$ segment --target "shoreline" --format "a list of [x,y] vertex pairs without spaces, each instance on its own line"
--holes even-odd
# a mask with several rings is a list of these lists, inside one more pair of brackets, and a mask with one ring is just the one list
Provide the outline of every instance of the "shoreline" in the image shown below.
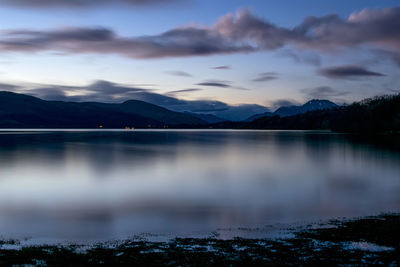
[[238,238],[223,240],[216,237],[200,238],[177,238],[164,242],[149,241],[144,238],[98,243],[93,245],[78,245],[74,244],[54,245],[20,246],[19,240],[0,240],[0,264],[4,266],[30,264],[42,266],[61,266],[65,265],[82,266],[100,265],[113,266],[125,266],[134,264],[147,265],[216,265],[221,266],[247,264],[279,265],[298,264],[304,265],[327,264],[348,264],[365,265],[374,264],[400,266],[400,213],[391,213],[353,219],[336,219],[320,225],[309,225],[303,229],[295,229],[292,237],[271,239],[259,238],[252,239]]

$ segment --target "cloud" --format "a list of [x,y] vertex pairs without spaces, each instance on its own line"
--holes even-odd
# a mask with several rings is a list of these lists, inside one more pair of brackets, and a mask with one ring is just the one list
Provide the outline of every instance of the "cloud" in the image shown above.
[[295,39],[297,34],[288,29],[278,27],[267,21],[256,17],[248,10],[241,10],[237,12],[236,16],[233,14],[229,14],[221,18],[212,28],[213,31],[231,41],[255,43],[257,50],[273,50],[284,46],[289,41]]
[[[342,49],[363,46],[394,53],[397,58],[400,53],[400,7],[379,9],[365,9],[344,19],[336,15],[328,15],[320,17],[307,17],[303,22],[292,28],[280,27],[266,20],[254,15],[248,10],[240,10],[235,14],[228,14],[224,16],[211,26],[204,26],[192,25],[184,27],[177,27],[156,35],[126,37],[119,35],[111,29],[105,28],[64,28],[47,31],[41,31],[29,29],[1,31],[0,36],[0,52],[32,52],[49,51],[61,53],[83,53],[118,54],[125,57],[145,59],[152,58],[199,56],[222,54],[243,53],[262,51],[273,51],[278,49],[287,48],[303,51],[320,52],[326,53]],[[319,65],[319,58],[312,54],[306,54],[303,58],[294,53],[299,60]],[[140,3],[135,0],[131,3]],[[25,3],[34,1],[26,0]]]
[[260,73],[257,78],[256,78],[251,81],[256,82],[264,82],[273,80],[278,78],[277,76],[278,74],[274,72],[266,72],[264,73]]
[[248,91],[252,90],[244,87],[236,86],[231,88],[244,91]]
[[33,88],[25,88],[17,91],[34,96],[44,99],[49,100],[74,101],[80,102],[91,101],[110,103],[122,102],[130,99],[134,99],[134,96],[141,93],[146,94],[152,94],[152,90],[121,85],[106,81],[98,80],[87,86],[64,86],[60,85],[30,86]]
[[19,86],[10,84],[2,83],[0,83],[0,90],[8,91],[12,91],[18,88],[19,88]]
[[213,67],[213,69],[222,70],[227,70],[231,69],[231,67],[227,65],[221,65],[223,66],[219,66]]
[[197,85],[211,87],[229,88],[232,89],[245,91],[249,91],[250,89],[239,86],[232,85],[232,83],[231,81],[215,80],[209,80],[196,84]]
[[273,106],[278,107],[282,107],[295,106],[299,104],[298,102],[290,99],[279,99],[272,102],[272,104]]
[[203,89],[195,88],[189,88],[191,89],[186,89],[178,90],[170,91],[165,94],[169,95],[173,95],[181,93],[188,93],[193,92],[200,91]]
[[303,32],[311,35],[306,40],[305,45],[319,47],[323,49],[336,48],[336,46],[352,46],[366,44],[371,44],[384,47],[400,52],[400,32],[397,30],[400,24],[400,8],[394,7],[376,10],[370,9],[365,9],[357,13],[352,13],[346,21],[334,15],[331,15],[319,18],[311,17],[305,20],[298,29]]
[[348,95],[350,93],[349,92],[337,90],[332,88],[333,87],[325,86],[321,86],[319,87],[308,89],[302,89],[301,91],[305,94],[310,98],[316,99],[336,97]]
[[211,80],[209,81],[204,82],[196,84],[202,86],[214,87],[231,88],[231,85],[230,85],[223,81]]
[[186,72],[182,71],[168,71],[167,73],[171,75],[183,77],[192,77],[192,75]]
[[129,38],[121,37],[111,30],[106,28],[64,28],[51,31],[17,30],[2,31],[0,34],[0,52],[33,52],[48,51],[70,53],[118,54],[126,57],[137,58],[148,58],[181,57],[199,55],[205,55],[244,52],[249,52],[254,49],[248,45],[239,45],[235,43],[228,42],[221,36],[206,29],[188,27],[186,28],[177,28],[155,36],[146,36]]
[[274,111],[281,107],[296,106],[301,105],[303,104],[299,102],[291,99],[280,99],[272,101],[267,101],[265,104],[271,109],[269,110],[274,110]]
[[165,95],[157,93],[153,90],[123,85],[102,80],[99,80],[85,86],[74,86],[52,85],[34,85],[26,86],[14,85],[10,91],[31,95],[47,100],[85,102],[92,101],[108,103],[121,103],[128,100],[139,100],[151,103],[177,111],[208,112],[212,112],[226,110],[231,107],[227,104],[219,101],[209,100],[197,100],[189,101],[176,98],[168,94],[172,93],[186,92],[202,89],[187,89],[174,91],[170,92]]
[[349,78],[358,77],[375,76],[379,77],[380,76],[385,76],[384,74],[367,70],[367,69],[361,66],[351,65],[346,65],[344,66],[338,66],[326,68],[319,70],[320,74],[329,78]]
[[0,4],[8,6],[18,7],[33,8],[57,8],[61,7],[74,8],[83,8],[92,7],[115,4],[123,4],[129,6],[143,6],[157,4],[162,4],[167,3],[176,2],[176,0],[111,0],[113,1],[105,0],[0,0]]
[[[334,51],[343,48],[356,47],[362,45],[368,45],[380,47],[400,53],[400,32],[397,30],[400,25],[400,8],[394,7],[392,8],[379,9],[373,10],[369,9],[365,9],[357,13],[353,13],[347,19],[343,19],[336,15],[328,15],[320,17],[307,17],[304,21],[294,28],[283,28],[255,16],[249,10],[242,10],[237,13],[236,17],[232,14],[227,15],[217,22],[213,28],[223,36],[239,42],[247,42],[255,44],[255,50],[274,50],[288,46],[302,50],[306,50],[322,52]],[[310,61],[314,61],[314,64],[318,64],[319,59],[309,55],[305,60]]]

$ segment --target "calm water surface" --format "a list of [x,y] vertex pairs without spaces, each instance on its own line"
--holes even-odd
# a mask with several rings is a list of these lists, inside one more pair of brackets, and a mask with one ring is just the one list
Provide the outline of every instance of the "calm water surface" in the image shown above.
[[400,151],[355,141],[348,136],[323,132],[245,131],[47,131],[26,131],[10,132],[2,130],[0,134],[0,236],[18,238],[25,237],[70,240],[103,240],[128,237],[143,233],[181,235],[229,230],[232,236],[236,234],[235,229],[247,229],[262,228],[270,224],[323,220],[340,216],[353,217],[391,211],[400,212]]

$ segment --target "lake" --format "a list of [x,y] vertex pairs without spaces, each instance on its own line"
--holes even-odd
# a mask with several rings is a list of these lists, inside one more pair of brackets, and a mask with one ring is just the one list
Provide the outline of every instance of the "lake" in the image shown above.
[[340,217],[353,217],[400,211],[400,151],[393,148],[389,140],[383,145],[360,140],[352,136],[327,132],[297,131],[184,130],[137,130],[133,131],[81,130],[62,131],[58,130],[0,130],[0,236],[7,238],[30,238],[38,240],[90,241],[128,238],[136,235],[149,236],[189,236],[217,234],[222,238],[245,235],[246,232],[268,232],[269,226],[324,220]]

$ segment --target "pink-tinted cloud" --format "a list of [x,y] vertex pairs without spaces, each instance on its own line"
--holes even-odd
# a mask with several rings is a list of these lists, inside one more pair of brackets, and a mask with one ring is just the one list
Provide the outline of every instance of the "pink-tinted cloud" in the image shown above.
[[400,8],[388,8],[376,10],[365,10],[353,14],[347,19],[343,19],[335,15],[329,15],[321,17],[309,17],[296,27],[292,28],[285,28],[277,26],[265,20],[255,16],[249,10],[240,10],[236,15],[230,14],[223,17],[210,27],[191,26],[172,29],[158,35],[127,37],[120,36],[109,28],[66,28],[49,31],[21,30],[4,31],[0,33],[0,52],[15,52],[52,51],[72,53],[84,53],[117,54],[132,58],[153,58],[199,56],[219,54],[244,53],[259,51],[272,51],[287,46],[301,50],[315,51],[319,53],[346,48],[365,46],[390,53],[397,58],[400,52]]
[[344,47],[351,47],[361,45],[371,45],[381,47],[398,52],[400,52],[400,21],[400,8],[396,7],[377,10],[365,9],[357,13],[351,14],[347,20],[342,19],[334,15],[331,15],[319,18],[313,17],[308,18],[295,30],[301,32],[305,38],[299,43],[306,48],[333,49]]
[[0,52],[29,52],[54,51],[72,53],[86,53],[117,54],[128,57],[135,58],[150,58],[177,57],[244,52],[249,52],[254,49],[248,45],[240,45],[233,42],[230,42],[220,35],[209,30],[191,27],[179,28],[168,31],[159,35],[128,38],[119,36],[110,29],[102,28],[67,28],[50,31],[21,30],[3,31],[0,35]]

